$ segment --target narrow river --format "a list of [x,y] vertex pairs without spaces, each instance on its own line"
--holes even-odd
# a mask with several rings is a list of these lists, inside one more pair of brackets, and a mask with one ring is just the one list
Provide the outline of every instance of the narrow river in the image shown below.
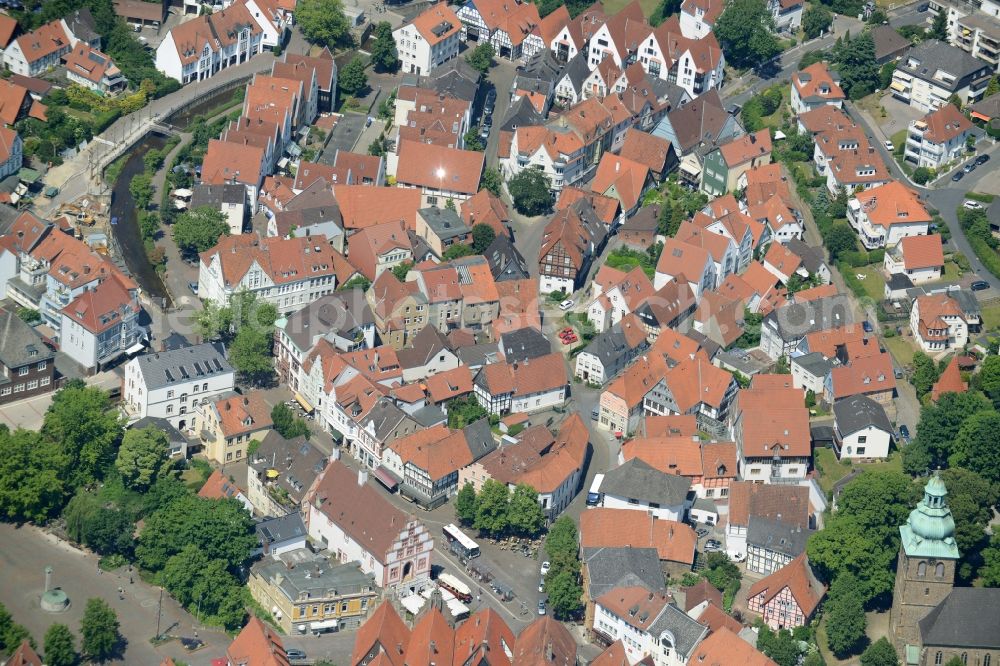
[[[109,215],[117,220],[117,224],[111,227],[111,232],[133,277],[145,293],[156,299],[162,299],[168,306],[171,300],[161,278],[147,258],[138,223],[135,202],[129,190],[129,185],[133,177],[144,172],[143,156],[151,149],[162,149],[166,143],[166,138],[160,134],[149,133],[127,153],[127,160],[120,174],[112,187],[112,201]],[[224,89],[192,105],[186,107],[164,120],[176,128],[184,130],[201,114],[211,111],[233,97],[233,89]],[[160,202],[160,192],[154,198],[155,203]]]

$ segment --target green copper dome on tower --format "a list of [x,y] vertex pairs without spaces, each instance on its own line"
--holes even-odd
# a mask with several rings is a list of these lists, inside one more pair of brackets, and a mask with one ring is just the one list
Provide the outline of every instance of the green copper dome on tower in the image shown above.
[[908,556],[949,559],[959,559],[959,552],[954,539],[955,523],[946,501],[947,488],[936,471],[925,486],[923,498],[910,514],[906,525],[900,527],[903,548]]

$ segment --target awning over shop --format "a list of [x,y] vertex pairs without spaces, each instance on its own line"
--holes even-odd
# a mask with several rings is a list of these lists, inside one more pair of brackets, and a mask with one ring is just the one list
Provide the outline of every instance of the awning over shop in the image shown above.
[[141,352],[145,348],[144,344],[140,342],[133,345],[126,350],[126,354],[130,355],[135,354]]
[[374,478],[389,490],[394,492],[397,488],[399,483],[391,472],[383,466],[376,467],[373,473]]
[[308,401],[299,393],[295,393],[294,397],[296,401],[308,414],[314,411],[314,409]]
[[337,628],[339,623],[338,619],[332,619],[328,620],[310,623],[310,629],[314,631],[333,628]]

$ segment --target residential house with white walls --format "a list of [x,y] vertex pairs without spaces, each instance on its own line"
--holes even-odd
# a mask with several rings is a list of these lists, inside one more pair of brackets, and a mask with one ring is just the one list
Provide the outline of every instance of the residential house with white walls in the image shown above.
[[251,13],[246,2],[237,2],[217,12],[202,15],[179,24],[169,30],[156,50],[155,62],[157,69],[165,75],[184,84],[209,78],[225,68],[243,63],[261,51],[265,32]]
[[593,630],[603,643],[612,644],[619,640],[624,652],[625,660],[629,663],[649,663],[658,666],[686,666],[691,663],[697,663],[692,657],[698,644],[709,634],[709,628],[692,618],[676,606],[672,598],[663,591],[651,591],[643,586],[629,587],[615,587],[594,600]]
[[132,359],[125,364],[122,395],[122,408],[130,422],[146,417],[162,418],[183,433],[195,429],[196,407],[234,389],[235,371],[229,363],[221,346],[210,342],[176,349],[145,354]]
[[834,444],[836,453],[840,459],[853,459],[862,460],[887,458],[893,441],[894,430],[884,409],[878,402],[862,395],[854,395],[834,403]]
[[924,352],[932,354],[940,354],[952,350],[964,348],[969,338],[969,321],[958,301],[947,294],[922,295],[914,300],[910,315],[910,326],[915,340]]
[[458,56],[461,41],[462,23],[446,2],[441,2],[431,6],[409,22],[394,30],[393,34],[400,60],[402,72],[427,76],[437,67]]
[[825,105],[831,105],[841,109],[846,96],[843,90],[833,78],[827,62],[819,61],[793,74],[790,96],[792,110],[796,115],[810,111]]
[[539,29],[542,22],[537,6],[533,3],[523,0],[467,0],[456,13],[463,25],[462,34],[463,42],[490,43],[498,57],[509,60],[525,60],[531,57],[546,46]]
[[967,148],[967,137],[972,136],[973,124],[953,104],[947,104],[921,118],[911,121],[908,128],[904,148],[904,159],[919,167],[939,169],[956,160],[960,160],[965,156]]
[[691,39],[699,39],[711,33],[715,22],[723,12],[725,4],[722,0],[684,0],[680,7],[679,22],[681,30],[684,36]]
[[931,216],[920,200],[918,193],[895,180],[887,184],[861,192],[849,200],[847,214],[848,221],[857,232],[864,247],[870,250],[882,247],[892,247],[906,237],[928,234],[931,221]]

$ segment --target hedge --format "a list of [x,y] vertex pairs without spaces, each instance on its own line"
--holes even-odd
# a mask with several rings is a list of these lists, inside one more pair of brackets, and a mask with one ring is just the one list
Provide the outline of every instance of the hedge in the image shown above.
[[969,235],[967,238],[973,250],[984,266],[988,270],[996,277],[1000,278],[1000,254],[993,250],[985,240],[976,236]]

